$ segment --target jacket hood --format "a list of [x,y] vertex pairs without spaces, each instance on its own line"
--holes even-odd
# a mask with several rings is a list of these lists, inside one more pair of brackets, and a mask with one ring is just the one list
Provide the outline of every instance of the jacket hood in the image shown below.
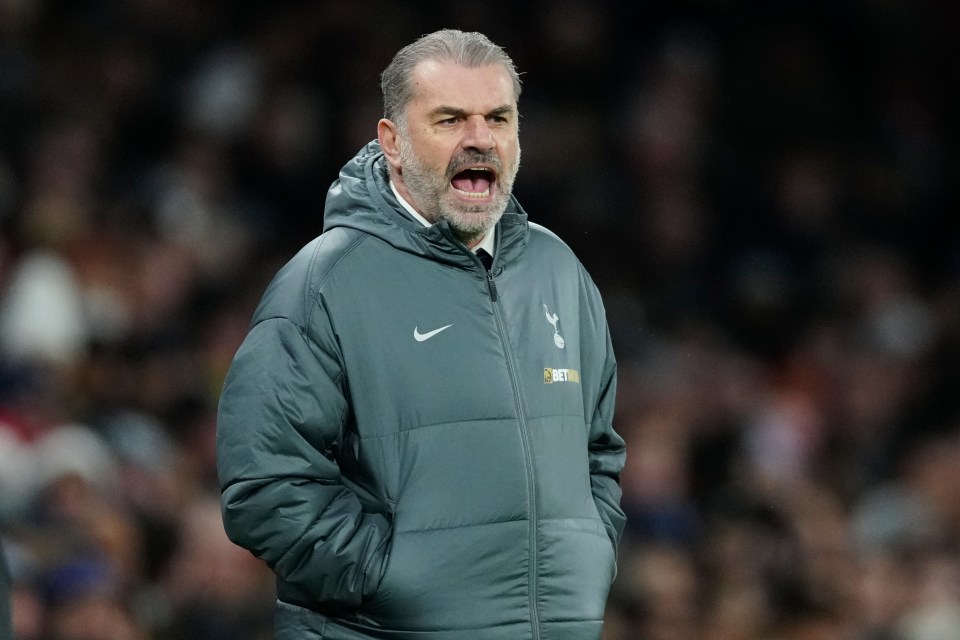
[[[374,140],[363,147],[341,170],[337,179],[331,186],[326,196],[323,232],[339,227],[351,228],[379,238],[399,250],[419,255],[433,260],[468,268],[474,267],[476,263],[469,250],[456,236],[444,220],[427,228],[406,214],[390,188],[386,161],[378,142]],[[503,265],[524,248],[529,234],[527,215],[512,195],[506,210],[497,225],[497,265]]]

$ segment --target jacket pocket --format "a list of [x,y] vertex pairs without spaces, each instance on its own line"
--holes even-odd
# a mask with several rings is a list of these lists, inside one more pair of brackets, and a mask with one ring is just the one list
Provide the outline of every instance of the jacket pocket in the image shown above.
[[327,621],[326,617],[309,609],[278,600],[275,605],[274,640],[324,640]]
[[359,622],[384,631],[429,633],[443,630],[496,628],[526,617],[529,603],[527,588],[528,557],[528,523],[518,520],[395,533],[391,555],[380,587],[358,613]]
[[544,521],[541,525],[538,549],[539,586],[538,597],[541,602],[548,603],[543,613],[544,621],[599,620],[603,618],[608,593],[616,572],[615,553],[603,523],[597,518],[565,518]]

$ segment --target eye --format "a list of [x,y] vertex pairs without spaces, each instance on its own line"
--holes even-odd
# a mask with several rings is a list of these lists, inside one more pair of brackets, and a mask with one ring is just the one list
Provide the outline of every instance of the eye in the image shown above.
[[444,118],[438,121],[438,124],[446,126],[451,126],[457,124],[459,118],[455,116]]
[[495,124],[505,124],[509,121],[505,116],[499,115],[492,115],[487,118],[488,122]]

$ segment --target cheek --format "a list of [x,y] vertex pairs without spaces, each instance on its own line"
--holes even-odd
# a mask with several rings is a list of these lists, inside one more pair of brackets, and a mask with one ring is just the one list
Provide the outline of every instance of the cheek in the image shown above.
[[441,166],[445,169],[456,148],[456,144],[444,140],[442,136],[428,135],[421,135],[415,137],[412,141],[412,149],[424,163],[432,167],[437,167]]
[[515,162],[519,154],[519,142],[515,133],[503,137],[499,142],[498,140],[498,148],[504,161]]
[[504,165],[505,172],[510,173],[516,170],[520,160],[520,147],[514,143],[513,145],[505,148],[501,154],[501,158]]
[[433,173],[439,176],[445,176],[449,168],[455,152],[451,150],[434,148],[427,151],[421,158],[423,165]]

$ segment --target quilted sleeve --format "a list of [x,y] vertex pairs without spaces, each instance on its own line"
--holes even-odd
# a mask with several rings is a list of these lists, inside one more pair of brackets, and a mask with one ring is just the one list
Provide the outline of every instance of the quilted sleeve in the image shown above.
[[626,460],[626,450],[624,440],[614,431],[613,420],[616,390],[616,365],[608,330],[606,336],[606,356],[601,388],[591,421],[588,452],[592,494],[598,511],[615,548],[618,546],[626,521],[626,516],[620,506],[621,490],[619,479]]
[[261,320],[250,331],[236,355],[225,382],[218,411],[217,452],[223,521],[229,538],[266,562],[280,578],[324,604],[353,608],[377,589],[389,553],[390,523],[384,515],[364,512],[356,495],[343,482],[334,456],[347,407],[337,360],[308,339],[294,321],[277,317]]

